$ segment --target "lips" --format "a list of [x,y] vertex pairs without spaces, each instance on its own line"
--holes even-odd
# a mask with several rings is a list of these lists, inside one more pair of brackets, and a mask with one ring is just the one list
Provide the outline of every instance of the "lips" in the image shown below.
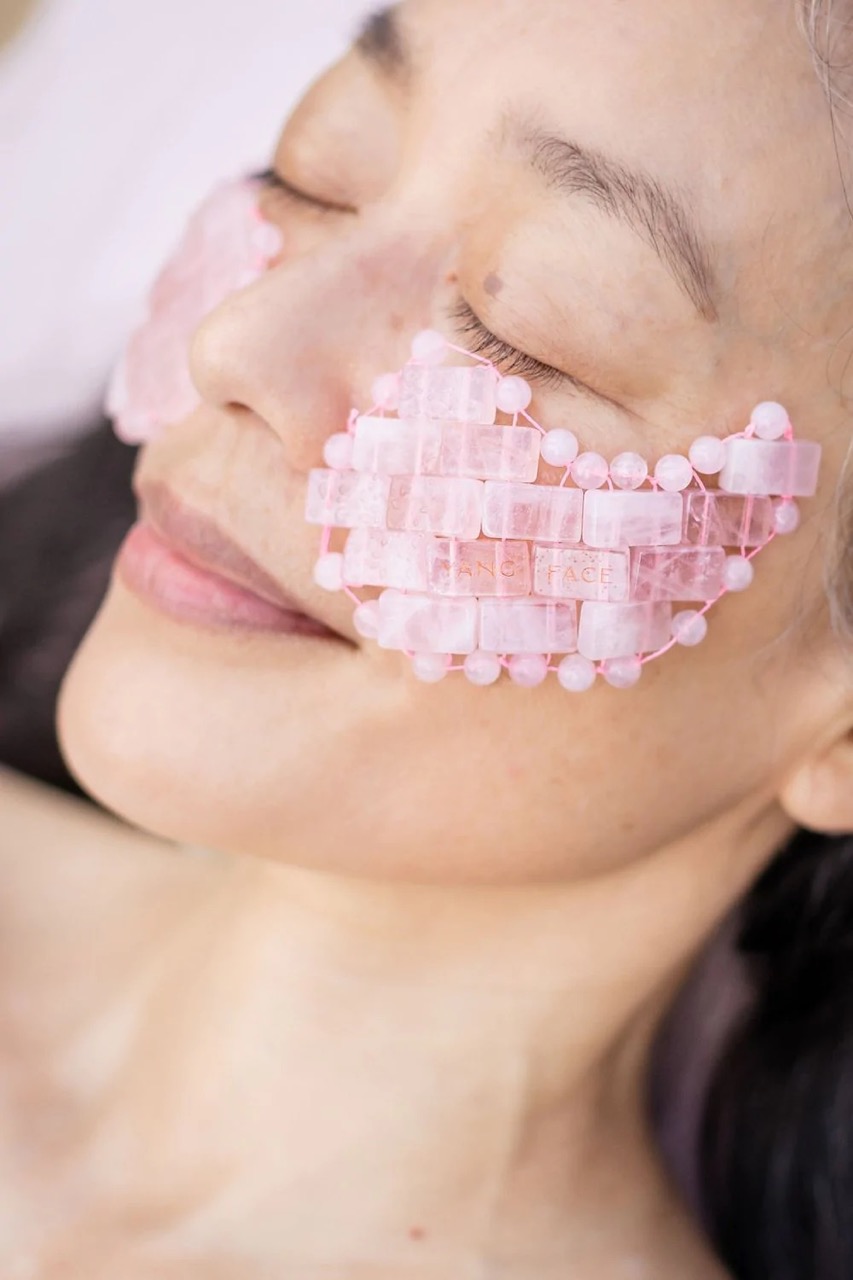
[[261,599],[279,608],[283,613],[296,614],[303,618],[316,634],[339,639],[346,638],[311,613],[301,601],[283,590],[277,582],[211,518],[185,504],[162,482],[144,481],[135,487],[141,519],[150,525],[157,535],[189,563],[249,590]]

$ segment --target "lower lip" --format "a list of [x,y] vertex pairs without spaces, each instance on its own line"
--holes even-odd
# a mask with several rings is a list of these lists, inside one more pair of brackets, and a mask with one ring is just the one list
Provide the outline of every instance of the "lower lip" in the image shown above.
[[115,563],[115,568],[123,583],[138,596],[161,611],[181,621],[222,630],[254,630],[329,639],[339,638],[321,624],[303,614],[277,606],[211,571],[197,567],[172,548],[146,522],[137,522],[129,531],[120,547]]

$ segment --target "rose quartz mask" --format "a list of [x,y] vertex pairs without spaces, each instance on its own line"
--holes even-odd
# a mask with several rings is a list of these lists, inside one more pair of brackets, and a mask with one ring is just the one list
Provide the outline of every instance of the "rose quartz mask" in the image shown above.
[[[413,341],[412,358],[398,375],[384,375],[374,384],[372,410],[351,414],[347,430],[329,438],[324,450],[325,466],[309,476],[306,519],[324,527],[315,580],[328,590],[343,590],[356,603],[355,624],[361,635],[410,656],[416,676],[431,684],[458,670],[476,685],[492,685],[505,669],[520,686],[534,687],[554,671],[564,689],[578,693],[591,687],[599,675],[616,688],[635,685],[645,665],[677,645],[698,645],[707,633],[706,613],[724,595],[750,586],[755,556],[775,537],[796,530],[800,516],[794,500],[816,492],[822,448],[814,442],[796,440],[785,408],[770,401],[757,406],[746,429],[725,439],[700,435],[686,455],[666,455],[653,468],[637,453],[623,453],[609,461],[595,452],[580,452],[576,435],[562,427],[547,432],[527,411],[533,395],[524,379],[502,376],[492,363],[447,341],[435,331],[424,331]],[[538,483],[540,461],[565,469],[561,484]],[[330,550],[333,529],[349,530],[342,553]],[[378,599],[362,600],[353,588],[385,587]],[[713,490],[701,477],[717,477]]]
[[139,443],[155,437],[167,426],[187,416],[200,403],[189,373],[188,353],[193,333],[203,318],[230,294],[256,280],[282,248],[281,232],[263,219],[258,208],[259,181],[241,178],[218,186],[190,219],[180,243],[157,278],[149,294],[145,320],[131,336],[113,374],[107,394],[106,413],[113,418],[116,434],[126,443]]

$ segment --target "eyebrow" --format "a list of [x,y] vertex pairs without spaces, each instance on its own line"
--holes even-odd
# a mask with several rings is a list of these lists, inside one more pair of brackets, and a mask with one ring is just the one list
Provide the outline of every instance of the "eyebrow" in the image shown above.
[[354,49],[369,62],[390,79],[403,80],[410,78],[410,55],[402,33],[396,6],[392,5],[375,12],[364,21],[354,42]]
[[685,204],[656,178],[561,136],[509,116],[505,122],[504,137],[514,141],[535,171],[551,186],[564,195],[584,197],[606,214],[628,225],[652,248],[703,317],[710,322],[719,319],[714,297],[718,291],[711,262],[711,254]]
[[[683,201],[654,177],[560,135],[535,126],[520,116],[508,114],[503,121],[502,142],[513,141],[545,183],[567,196],[582,196],[610,217],[625,223],[649,245],[705,320],[712,322],[719,320],[715,297],[719,292],[713,269],[711,252]],[[401,25],[397,5],[390,5],[371,14],[362,26],[354,44],[355,50],[389,79],[405,82],[412,76],[411,55]]]

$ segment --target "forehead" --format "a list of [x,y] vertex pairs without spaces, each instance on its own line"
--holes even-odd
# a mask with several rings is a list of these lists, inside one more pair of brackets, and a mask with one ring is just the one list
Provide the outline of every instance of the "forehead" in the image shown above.
[[587,145],[635,165],[674,189],[690,204],[724,254],[727,244],[753,245],[774,228],[785,234],[807,213],[814,227],[815,212],[824,230],[848,235],[848,220],[826,100],[798,25],[796,0],[570,0],[409,0],[396,11],[405,43],[410,50],[413,93],[420,83],[424,106],[461,150],[482,150],[507,111],[515,107]]

